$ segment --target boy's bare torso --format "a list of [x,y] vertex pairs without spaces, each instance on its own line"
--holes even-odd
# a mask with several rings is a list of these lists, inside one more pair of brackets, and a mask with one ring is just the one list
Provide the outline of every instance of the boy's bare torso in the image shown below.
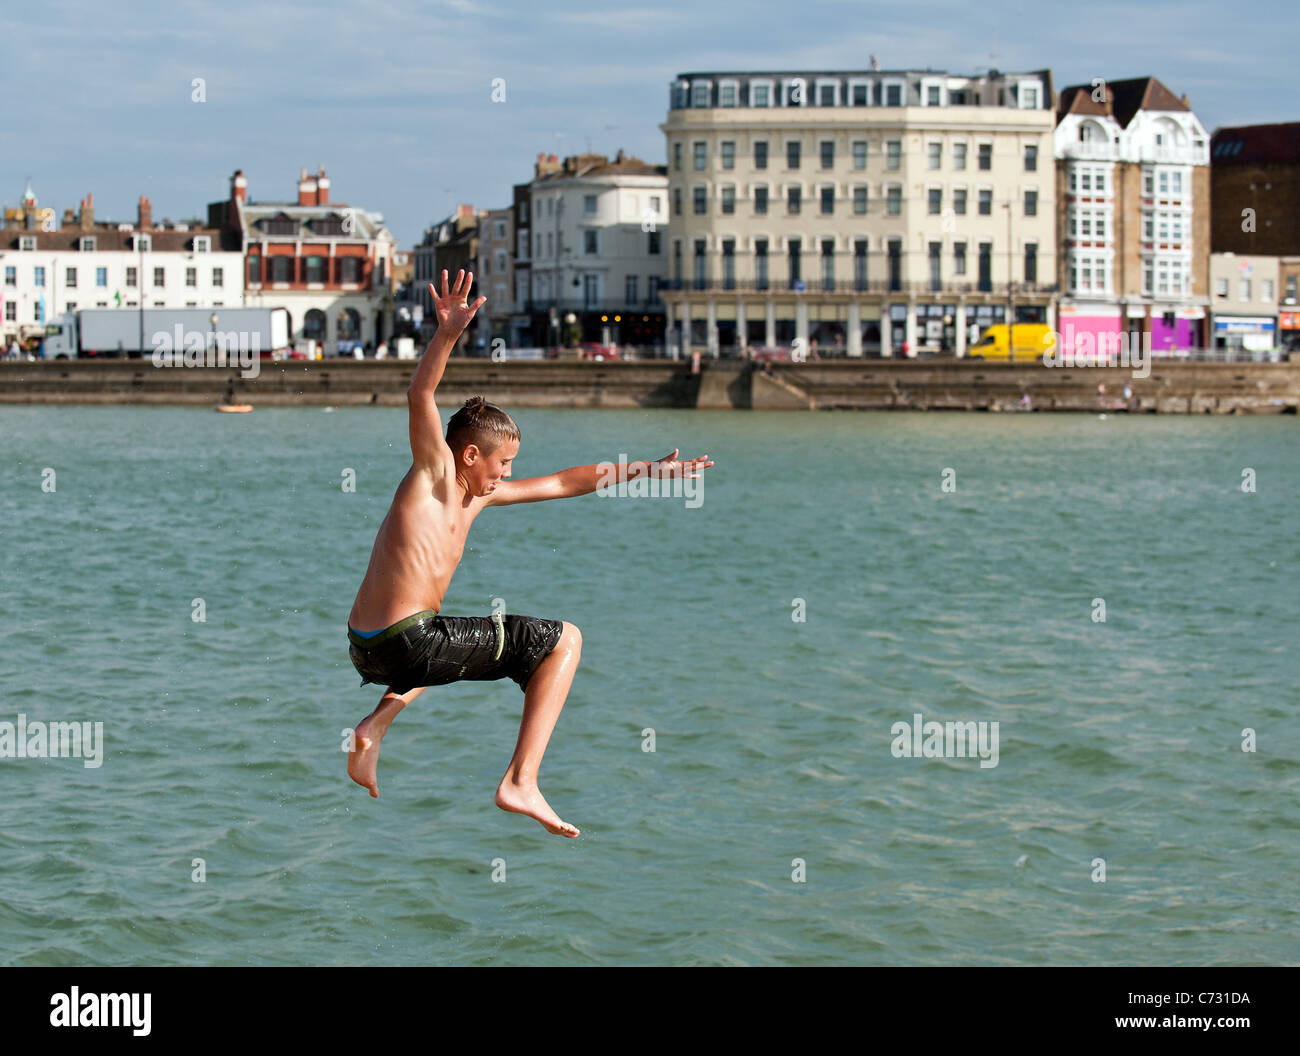
[[445,474],[439,479],[421,467],[413,466],[399,485],[390,510],[378,532],[367,569],[349,617],[349,625],[361,631],[381,630],[411,615],[426,610],[440,611],[450,581],[461,559],[470,525],[487,504],[484,496],[462,495],[453,474]]

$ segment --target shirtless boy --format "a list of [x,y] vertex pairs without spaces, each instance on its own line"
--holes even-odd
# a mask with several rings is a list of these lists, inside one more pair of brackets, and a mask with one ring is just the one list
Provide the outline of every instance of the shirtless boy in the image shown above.
[[582,495],[641,475],[695,478],[713,463],[706,457],[676,461],[677,450],[657,461],[580,466],[542,477],[509,481],[520,443],[519,429],[507,413],[479,398],[469,400],[450,420],[445,439],[434,396],[454,344],[487,298],[467,303],[474,275],[459,271],[451,290],[444,270],[441,293],[430,283],[438,326],[408,390],[409,430],[413,464],[399,485],[389,512],[379,530],[367,570],[349,617],[350,657],[364,681],[388,686],[376,709],[356,726],[347,773],[377,798],[377,766],[381,740],[397,713],[428,687],[464,680],[513,679],[524,690],[524,709],[515,750],[494,797],[498,808],[535,818],[551,833],[575,838],[580,832],[549,807],[536,784],[542,758],[581,659],[581,634],[571,623],[518,616],[464,618],[440,616],[442,603],[474,519],[484,508]]

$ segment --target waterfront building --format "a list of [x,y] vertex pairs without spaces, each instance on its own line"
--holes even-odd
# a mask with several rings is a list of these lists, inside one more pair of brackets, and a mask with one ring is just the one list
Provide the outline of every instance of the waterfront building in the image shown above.
[[963,76],[930,70],[684,73],[672,83],[665,132],[670,202],[665,300],[671,344],[720,354],[755,346],[794,346],[812,354],[881,355],[932,353],[961,354],[989,326],[1006,320],[1052,322],[1056,281],[1056,187],[1052,170],[1053,94],[1050,71]]
[[1300,347],[1300,209],[1300,122],[1246,126],[1220,127],[1211,138],[1212,238],[1213,252],[1243,255],[1272,255],[1279,258],[1278,286],[1281,298],[1279,322],[1281,342],[1288,348]]
[[322,165],[314,175],[302,168],[296,201],[255,202],[247,199],[247,179],[240,169],[231,178],[229,199],[209,205],[209,224],[239,238],[244,256],[245,302],[249,307],[284,307],[289,311],[292,333],[300,343],[317,345],[325,355],[350,354],[358,345],[376,345],[390,334],[393,294],[390,285],[394,241],[380,213],[331,200],[331,183]]
[[1279,330],[1279,342],[1282,347],[1293,352],[1300,351],[1300,268],[1300,255],[1278,257],[1280,298],[1278,326]]
[[84,308],[140,309],[142,290],[145,307],[235,307],[244,304],[242,256],[238,239],[223,230],[194,221],[153,223],[151,200],[141,195],[135,224],[95,220],[93,194],[86,195],[76,212],[65,210],[62,225],[55,226],[53,209],[39,207],[29,184],[20,209],[7,211],[0,243],[0,335],[6,343],[16,337],[24,341],[44,335],[45,328],[64,313]]
[[508,347],[512,339],[512,320],[514,313],[514,271],[512,262],[514,249],[514,204],[500,209],[488,210],[480,223],[477,260],[474,266],[479,294],[487,296],[488,300],[482,311],[486,319],[486,334],[489,346],[494,339],[501,339]]
[[[512,313],[510,319],[509,346],[514,347],[533,345],[532,324],[529,312],[531,305],[531,181],[513,185],[511,210],[514,245],[510,264],[513,280]],[[547,155],[538,155],[538,166],[546,160]],[[551,154],[554,165],[558,167],[558,158]]]
[[530,284],[528,303],[531,345],[561,345],[574,327],[585,342],[631,346],[649,352],[662,346],[664,319],[660,290],[664,276],[664,235],[667,224],[668,178],[664,168],[618,152],[613,159],[601,154],[583,154],[564,158],[561,163],[554,155],[539,155],[528,197],[529,224],[520,226],[532,237],[526,258]]
[[1211,315],[1210,331],[1212,348],[1220,350],[1253,352],[1269,350],[1277,346],[1279,257],[1273,256],[1247,255],[1214,252],[1210,258]]
[[[414,289],[420,337],[424,343],[431,339],[437,327],[429,284],[440,285],[442,270],[448,271],[448,287],[453,286],[458,270],[473,271],[477,262],[481,222],[487,214],[485,210],[476,211],[472,205],[460,204],[454,213],[427,228],[421,242],[413,250],[415,285]],[[457,341],[457,352],[486,347],[487,322],[481,311]],[[474,284],[467,297],[470,303],[484,292],[482,276],[476,273]]]
[[1060,93],[1054,150],[1059,201],[1058,230],[1061,296],[1058,327],[1068,345],[1070,334],[1150,333],[1153,352],[1208,347],[1208,268],[1210,248],[1209,138],[1185,95],[1179,98],[1154,77],[1069,86]]

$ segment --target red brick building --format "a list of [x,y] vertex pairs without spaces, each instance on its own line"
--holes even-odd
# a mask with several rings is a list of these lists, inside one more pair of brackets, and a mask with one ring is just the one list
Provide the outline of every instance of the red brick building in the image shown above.
[[233,173],[229,200],[209,205],[209,225],[238,234],[245,257],[245,305],[285,308],[289,311],[295,340],[318,343],[325,355],[350,354],[355,346],[379,344],[390,332],[393,239],[380,214],[330,200],[330,181],[322,166],[315,175],[302,169],[294,202],[254,202],[247,199],[247,181],[241,169]]

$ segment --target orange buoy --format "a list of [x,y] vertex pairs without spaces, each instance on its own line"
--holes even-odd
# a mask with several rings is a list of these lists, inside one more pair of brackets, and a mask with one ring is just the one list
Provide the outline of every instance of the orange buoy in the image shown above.
[[218,412],[231,413],[247,413],[253,411],[253,405],[249,404],[227,404],[225,405],[219,405],[215,408]]

